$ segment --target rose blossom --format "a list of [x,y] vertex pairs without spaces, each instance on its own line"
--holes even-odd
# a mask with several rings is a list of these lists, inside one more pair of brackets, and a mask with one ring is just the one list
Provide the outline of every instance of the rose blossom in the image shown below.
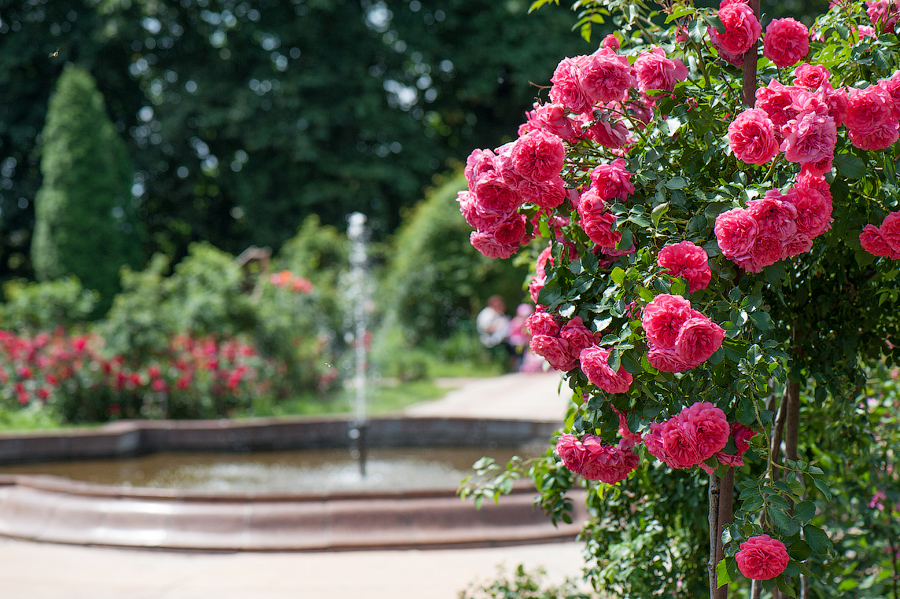
[[492,232],[496,241],[502,245],[521,245],[526,235],[526,216],[516,213],[515,213],[500,223]]
[[637,59],[634,66],[640,91],[645,92],[656,90],[674,91],[675,82],[685,80],[688,75],[688,70],[680,60],[666,58],[664,50],[655,46],[648,52],[642,53]]
[[744,3],[736,2],[721,7],[717,14],[725,29],[724,33],[719,33],[715,28],[709,28],[708,32],[714,46],[728,54],[736,56],[741,56],[748,51],[759,38],[762,31],[761,26],[752,9]]
[[792,18],[784,18],[771,21],[767,27],[763,42],[763,55],[771,60],[779,68],[789,67],[795,64],[809,52],[809,32],[806,26]]
[[853,129],[849,130],[848,135],[852,144],[856,147],[865,150],[881,150],[890,146],[898,140],[898,124],[897,120],[891,120],[883,123],[873,131],[866,133],[861,133]]
[[697,402],[663,423],[651,423],[650,432],[643,437],[649,452],[673,468],[688,468],[699,464],[711,457],[727,445],[730,428],[722,410],[707,402]]
[[784,251],[784,245],[793,238],[794,232],[786,238],[777,238],[769,235],[761,234],[754,241],[753,249],[751,249],[750,260],[738,265],[749,272],[756,273],[761,272],[764,267],[774,264],[782,258]]
[[729,145],[732,151],[739,160],[751,164],[763,164],[768,162],[779,152],[779,146],[776,137],[774,125],[763,110],[755,109],[747,109],[738,115],[728,128]]
[[569,353],[576,365],[583,349],[590,347],[594,344],[594,335],[583,323],[581,317],[576,317],[569,320],[560,330],[559,337],[567,343]]
[[592,102],[608,102],[627,100],[629,89],[635,86],[636,82],[633,72],[633,68],[628,61],[627,57],[618,55],[613,50],[602,48],[593,54],[584,58],[579,65],[579,80],[584,92]]
[[605,202],[593,188],[583,194],[577,208],[580,219],[579,224],[591,240],[602,247],[613,248],[620,241],[622,236],[621,232],[614,231],[615,216],[607,211]]
[[708,285],[711,279],[711,273],[706,252],[700,247],[689,241],[683,241],[679,243],[664,247],[660,252],[657,259],[658,265],[666,270],[671,276],[684,278],[688,283],[691,293],[704,288]]
[[886,216],[880,228],[881,235],[895,253],[900,253],[900,212],[893,212]]
[[608,362],[610,351],[595,345],[581,350],[580,359],[581,368],[590,382],[594,384],[608,393],[627,393],[633,379],[632,375],[620,365],[617,371],[613,371]]
[[897,22],[900,17],[900,9],[895,0],[866,0],[866,7],[867,5],[866,13],[873,25],[880,26],[881,30],[887,32],[893,32]]
[[619,158],[610,163],[598,166],[591,171],[590,178],[592,187],[604,201],[618,200],[624,201],[636,190],[630,180],[632,174],[625,167],[625,159]]
[[599,438],[593,435],[587,435],[581,440],[587,451],[580,474],[588,480],[595,480],[610,484],[614,484],[627,478],[630,473],[637,468],[640,459],[633,451],[633,444],[626,441],[620,441],[619,446],[604,446]]
[[475,149],[467,158],[466,165],[464,173],[470,189],[473,188],[478,179],[485,175],[493,173],[497,171],[496,158],[495,154],[490,150]]
[[642,317],[642,324],[649,342],[659,347],[664,348],[674,349],[679,332],[684,322],[693,317],[702,315],[691,307],[690,302],[681,296],[668,294],[659,294],[645,306]]
[[606,35],[601,43],[601,47],[609,49],[614,51],[620,49],[620,43],[617,37],[613,34]]
[[776,577],[784,571],[789,561],[789,556],[783,543],[766,535],[761,535],[752,537],[740,544],[740,549],[735,556],[739,570],[745,576],[753,580],[768,580]]
[[881,234],[879,228],[872,224],[867,224],[863,229],[859,237],[862,248],[872,255],[894,259],[900,259],[900,253],[895,253]]
[[624,412],[620,411],[613,406],[611,406],[614,412],[618,415],[619,421],[619,433],[623,440],[633,443],[640,443],[642,439],[640,434],[632,432],[628,426],[627,419],[628,412]]
[[799,87],[803,87],[811,91],[817,90],[825,86],[829,91],[831,88],[829,81],[831,75],[829,70],[821,65],[814,65],[807,63],[801,63],[794,71],[795,78],[793,84]]
[[563,340],[558,337],[546,335],[534,335],[529,344],[531,350],[536,354],[546,359],[550,366],[557,370],[566,372],[574,368],[578,365],[577,356],[573,358],[569,351],[568,344]]
[[592,102],[581,86],[578,75],[579,62],[585,58],[585,56],[564,58],[558,65],[551,79],[552,86],[549,95],[552,102],[561,104],[570,110],[577,113],[587,113],[591,110]]
[[678,333],[675,343],[675,352],[679,359],[687,364],[698,366],[708,359],[718,350],[722,343],[725,335],[724,329],[707,318],[703,316],[690,318],[683,323]]
[[516,210],[521,204],[521,199],[516,190],[505,181],[499,172],[493,172],[478,178],[471,190],[475,197],[475,201],[482,205],[486,209],[508,213]]
[[558,103],[541,104],[535,103],[533,110],[526,113],[527,121],[523,126],[526,131],[532,131],[541,130],[567,140],[575,140],[581,137],[580,126],[573,120],[568,117],[562,104]]
[[783,196],[784,200],[793,204],[797,211],[796,226],[798,232],[811,238],[818,236],[830,228],[832,208],[832,201],[816,189],[810,188],[797,187],[791,189]]
[[717,215],[714,230],[719,248],[726,257],[734,261],[738,261],[749,257],[755,240],[759,232],[759,226],[756,220],[745,210],[741,208],[735,208]]
[[555,447],[555,451],[562,461],[566,468],[573,472],[580,473],[587,455],[587,451],[582,442],[576,436],[569,434],[563,434],[559,439]]
[[534,312],[526,319],[525,324],[532,336],[534,335],[558,336],[560,329],[559,325],[551,314],[541,311]]
[[848,109],[844,123],[851,133],[860,136],[871,134],[888,122],[896,121],[894,101],[889,92],[877,85],[871,85],[864,89],[850,88],[848,98]]
[[565,149],[559,137],[542,131],[536,131],[527,134],[516,141],[511,153],[511,158],[515,169],[522,177],[536,181],[547,181],[559,174],[565,162]]
[[691,440],[687,432],[673,418],[661,424],[651,423],[650,432],[644,436],[644,441],[649,452],[672,468],[682,469],[693,467],[701,461],[697,447]]
[[776,132],[780,132],[780,128],[796,116],[797,112],[792,106],[794,99],[794,93],[801,89],[796,87],[783,85],[773,78],[767,87],[761,87],[756,90],[754,108],[762,110],[768,115],[775,127]]
[[625,123],[620,120],[613,120],[611,115],[603,115],[597,120],[593,120],[585,115],[582,115],[584,124],[589,124],[589,128],[585,132],[585,136],[600,145],[607,148],[618,149],[630,142],[629,132]]
[[827,108],[823,111],[805,110],[801,112],[783,128],[784,141],[781,146],[787,160],[796,163],[813,163],[833,157],[834,149],[837,137],[837,129],[833,118],[827,114]]
[[470,235],[470,243],[480,252],[484,255],[490,258],[508,258],[515,254],[520,248],[520,243],[509,244],[505,244],[498,241],[492,232],[487,232],[473,231]]
[[776,190],[769,190],[763,198],[747,202],[746,209],[749,215],[755,219],[758,224],[760,236],[767,235],[779,241],[784,241],[790,238],[797,230],[796,220],[797,216],[797,209],[789,202],[784,200],[782,194]]
[[470,192],[466,191],[459,191],[457,201],[460,206],[460,210],[466,221],[469,225],[478,230],[483,231],[493,230],[511,214],[509,212],[492,210],[486,208],[478,201],[476,196]]

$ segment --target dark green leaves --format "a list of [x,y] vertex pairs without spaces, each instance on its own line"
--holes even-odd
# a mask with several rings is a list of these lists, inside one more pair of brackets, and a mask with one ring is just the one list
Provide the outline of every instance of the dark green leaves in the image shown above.
[[865,163],[858,157],[848,153],[844,153],[835,155],[833,163],[842,175],[849,179],[859,179],[865,172]]

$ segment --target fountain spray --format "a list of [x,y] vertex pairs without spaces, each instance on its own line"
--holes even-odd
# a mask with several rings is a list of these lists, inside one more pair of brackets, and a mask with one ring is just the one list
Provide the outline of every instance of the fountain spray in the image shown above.
[[367,360],[366,311],[369,295],[366,283],[366,243],[367,239],[366,216],[358,211],[349,215],[348,237],[351,243],[350,259],[350,275],[349,298],[351,303],[355,352],[355,366],[354,385],[355,389],[354,418],[348,435],[354,443],[354,452],[359,462],[360,474],[365,478],[367,453],[366,434],[368,426],[367,407]]

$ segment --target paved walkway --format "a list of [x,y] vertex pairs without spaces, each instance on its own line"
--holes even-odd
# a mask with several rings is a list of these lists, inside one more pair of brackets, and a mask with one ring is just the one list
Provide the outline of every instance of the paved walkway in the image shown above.
[[[57,545],[0,539],[0,596],[4,599],[417,599],[453,599],[474,580],[493,580],[498,564],[510,571],[520,562],[529,567],[544,567],[554,582],[568,576],[578,577],[582,566],[580,543],[568,543],[496,548],[325,553],[256,553],[200,554]],[[409,415],[495,417],[561,420],[566,406],[557,391],[559,378],[555,373],[537,374],[514,374],[492,379],[468,381],[441,400],[414,405],[405,412]]]

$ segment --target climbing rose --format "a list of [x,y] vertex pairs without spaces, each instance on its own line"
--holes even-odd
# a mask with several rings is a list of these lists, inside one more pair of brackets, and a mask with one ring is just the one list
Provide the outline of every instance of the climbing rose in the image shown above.
[[711,279],[711,273],[706,252],[700,247],[689,241],[683,241],[679,243],[664,247],[660,252],[657,259],[658,265],[665,269],[667,273],[675,277],[680,277],[687,281],[691,293],[707,287]]
[[833,156],[837,135],[837,129],[833,118],[827,114],[827,107],[822,106],[823,111],[805,110],[801,112],[783,128],[784,141],[781,147],[785,154],[785,158],[789,161],[802,164],[813,163],[826,159],[830,161]]
[[896,254],[900,254],[900,212],[893,212],[886,216],[880,228],[881,235]]
[[744,466],[743,455],[750,447],[748,441],[758,433],[739,423],[732,423],[730,434],[735,440],[736,452],[733,454],[726,454],[721,451],[716,453],[716,457],[720,463],[730,467],[740,467]]
[[792,86],[785,86],[773,78],[767,87],[761,87],[756,90],[754,108],[762,110],[767,114],[775,127],[776,132],[780,134],[780,129],[796,116],[797,112],[796,108],[792,107],[794,95],[800,89]]
[[819,65],[813,65],[809,63],[801,63],[794,71],[795,78],[793,84],[796,86],[803,87],[811,91],[817,90],[825,86],[830,89],[829,79],[831,74],[829,70],[823,66]]
[[774,125],[763,110],[755,109],[747,109],[738,115],[728,128],[729,144],[733,153],[739,160],[751,164],[763,164],[768,162],[779,152],[779,146],[776,136]]
[[623,233],[613,230],[616,217],[607,211],[606,203],[592,187],[581,198],[577,208],[580,219],[579,224],[591,240],[602,247],[613,248],[621,239]]
[[570,110],[577,113],[589,113],[592,107],[592,103],[582,87],[578,75],[579,63],[585,56],[564,58],[558,65],[551,79],[552,86],[549,95],[552,102],[561,104]]
[[566,468],[577,473],[581,471],[587,452],[582,442],[576,437],[570,434],[564,434],[559,439],[555,448],[556,453],[561,459]]
[[629,89],[635,86],[636,82],[633,72],[633,68],[628,61],[627,57],[616,54],[614,50],[602,48],[593,54],[586,57],[579,65],[579,81],[586,96],[593,102],[612,102],[625,100],[628,96]]
[[809,32],[806,26],[792,18],[775,19],[767,26],[765,35],[763,39],[763,55],[771,60],[779,68],[789,67],[795,64],[809,52]]
[[529,331],[533,335],[539,335],[558,336],[560,327],[552,315],[546,312],[536,311],[531,314],[526,320],[525,324]]
[[620,441],[619,446],[604,446],[599,438],[593,435],[588,435],[583,438],[582,442],[587,451],[580,473],[584,478],[603,482],[607,484],[614,484],[626,478],[639,465],[639,458],[633,451],[633,444],[624,440]]
[[557,336],[543,335],[533,335],[529,345],[531,350],[536,354],[546,359],[552,368],[566,372],[577,366],[578,362],[577,357],[573,359],[569,351],[568,344]]
[[583,349],[590,347],[594,344],[594,335],[583,323],[581,317],[576,317],[569,320],[560,330],[559,337],[566,342],[569,353],[575,365],[577,365],[580,354]]
[[748,539],[740,545],[740,549],[735,556],[739,570],[746,577],[755,580],[768,580],[774,578],[783,572],[789,562],[789,558],[786,548],[783,543],[766,535],[759,535]]
[[717,215],[714,230],[720,250],[726,257],[735,262],[742,262],[749,258],[755,240],[759,232],[759,227],[756,220],[745,210],[741,208],[735,208]]
[[797,211],[796,226],[798,232],[811,238],[818,236],[830,228],[832,208],[832,203],[830,197],[825,197],[819,190],[812,188],[796,187],[789,190],[782,198],[793,204]]
[[644,308],[642,319],[642,325],[649,341],[654,345],[665,348],[674,348],[681,327],[688,319],[697,316],[703,316],[697,311],[692,309],[689,301],[678,295],[660,294]]
[[649,452],[673,468],[688,468],[698,465],[715,454],[727,445],[730,428],[722,410],[707,402],[697,402],[663,423],[651,423],[650,432],[643,437]]
[[893,250],[881,234],[879,228],[872,224],[867,224],[863,229],[859,237],[862,248],[869,253],[876,256],[885,257],[893,259],[900,259],[900,253],[894,252]]
[[734,2],[721,7],[718,12],[718,16],[724,26],[725,32],[720,34],[713,28],[708,29],[713,45],[718,49],[723,50],[728,54],[736,56],[743,56],[759,38],[762,30],[760,24],[751,8],[745,4],[738,2]]
[[601,43],[601,48],[607,48],[614,51],[620,49],[620,43],[617,37],[613,34],[606,35]]
[[590,178],[592,187],[604,201],[618,200],[623,202],[636,190],[630,180],[632,175],[625,167],[625,159],[619,158],[610,163],[598,166],[591,171]]
[[558,176],[565,162],[565,149],[559,137],[542,131],[536,131],[527,134],[516,141],[512,149],[511,156],[515,169],[522,177],[536,181],[549,181],[553,176]]
[[596,385],[608,393],[627,393],[633,379],[632,375],[620,365],[617,371],[613,371],[608,362],[610,350],[601,348],[597,346],[592,346],[581,350],[580,359],[581,368],[590,382]]
[[520,243],[509,244],[505,244],[498,241],[492,232],[487,232],[473,231],[470,235],[470,243],[480,252],[487,257],[492,258],[508,258],[515,254],[520,248]]
[[527,121],[523,126],[525,131],[520,130],[520,135],[524,132],[541,130],[567,140],[576,140],[582,136],[578,123],[568,117],[562,104],[558,103],[541,104],[535,103],[533,110],[526,113]]
[[724,329],[704,316],[690,318],[683,323],[678,333],[675,344],[675,351],[678,358],[686,364],[694,366],[699,365],[708,359],[718,350],[722,343],[725,335]]
[[895,130],[897,120],[894,101],[889,92],[879,85],[871,85],[864,89],[853,88],[849,90],[847,115],[844,120],[845,125],[851,133],[851,137],[856,136],[863,137],[873,133],[886,124],[893,122]]
[[688,70],[680,60],[666,58],[664,50],[654,46],[651,50],[640,55],[635,62],[634,66],[640,91],[645,92],[657,90],[673,91],[676,82],[687,78]]
[[900,17],[900,7],[895,0],[867,0],[866,3],[867,8],[866,12],[870,19],[873,25],[880,25],[881,30],[887,32],[893,32],[897,22]]

